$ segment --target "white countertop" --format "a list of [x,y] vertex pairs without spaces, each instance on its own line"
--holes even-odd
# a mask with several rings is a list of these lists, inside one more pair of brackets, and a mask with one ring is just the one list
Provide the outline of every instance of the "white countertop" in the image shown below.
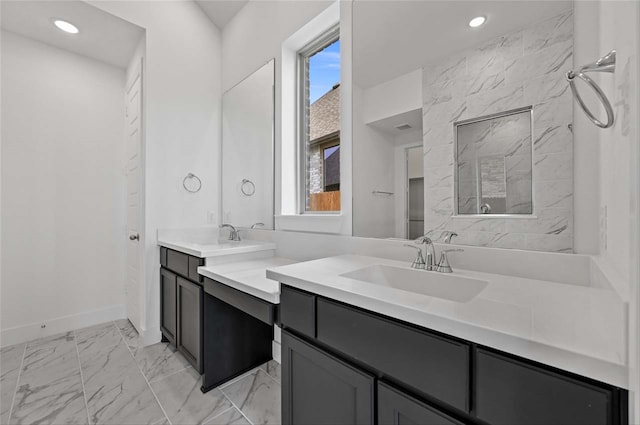
[[623,388],[627,388],[626,347],[626,321],[627,307],[614,290],[607,288],[560,283],[464,270],[454,270],[454,275],[476,278],[490,282],[475,298],[467,302],[456,302],[369,283],[340,276],[345,273],[376,264],[407,267],[408,263],[380,258],[351,255],[345,255],[282,266],[267,266],[266,277],[279,282],[372,311],[565,370]]
[[233,241],[226,239],[209,239],[197,241],[198,240],[174,239],[169,238],[163,239],[158,238],[158,245],[188,254],[194,256],[202,258],[214,257],[226,255],[249,253],[276,249],[275,243],[247,240],[237,241]]
[[286,258],[278,257],[272,257],[268,258],[231,262],[230,263],[198,267],[199,274],[234,288],[267,301],[274,304],[279,304],[280,300],[280,290],[278,282],[271,280],[266,277],[266,269],[295,263],[297,261]]

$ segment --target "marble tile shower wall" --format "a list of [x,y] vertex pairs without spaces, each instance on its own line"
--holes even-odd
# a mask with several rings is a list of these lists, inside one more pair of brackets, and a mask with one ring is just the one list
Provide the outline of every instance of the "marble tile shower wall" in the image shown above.
[[[573,252],[573,137],[569,126],[572,122],[573,106],[572,96],[563,74],[573,67],[573,10],[564,13],[520,30],[493,39],[476,47],[423,68],[423,125],[425,188],[425,229],[452,229],[460,234],[457,243],[481,246],[562,252]],[[533,106],[533,138],[534,218],[504,218],[454,217],[454,142],[453,122],[506,111],[525,106]]]

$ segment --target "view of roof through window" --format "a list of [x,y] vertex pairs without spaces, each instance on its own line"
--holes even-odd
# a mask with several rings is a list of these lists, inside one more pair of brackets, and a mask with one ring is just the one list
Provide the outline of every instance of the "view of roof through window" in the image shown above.
[[337,40],[309,58],[310,103],[313,103],[325,94],[331,90],[334,86],[340,82],[340,40]]

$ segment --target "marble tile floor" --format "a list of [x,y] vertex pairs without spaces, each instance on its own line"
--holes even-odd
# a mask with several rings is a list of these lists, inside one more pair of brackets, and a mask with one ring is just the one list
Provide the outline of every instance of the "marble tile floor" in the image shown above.
[[181,354],[167,344],[160,343],[144,347],[136,331],[128,320],[119,320],[0,349],[0,424],[187,424],[252,425],[280,423],[280,364],[271,361],[205,394],[200,391],[201,378]]

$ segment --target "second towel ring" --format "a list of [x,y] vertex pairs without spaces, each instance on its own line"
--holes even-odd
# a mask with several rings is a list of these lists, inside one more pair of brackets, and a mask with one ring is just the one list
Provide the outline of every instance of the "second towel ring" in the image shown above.
[[[188,173],[183,180],[183,186],[186,191],[192,193],[196,193],[201,190],[202,184],[202,183],[199,177],[192,173]],[[196,181],[196,186],[192,188],[188,187],[187,184],[188,180],[190,180],[193,179]]]
[[243,179],[242,181],[241,188],[240,188],[242,193],[246,196],[251,196],[255,194],[255,184],[251,181],[247,179]]

